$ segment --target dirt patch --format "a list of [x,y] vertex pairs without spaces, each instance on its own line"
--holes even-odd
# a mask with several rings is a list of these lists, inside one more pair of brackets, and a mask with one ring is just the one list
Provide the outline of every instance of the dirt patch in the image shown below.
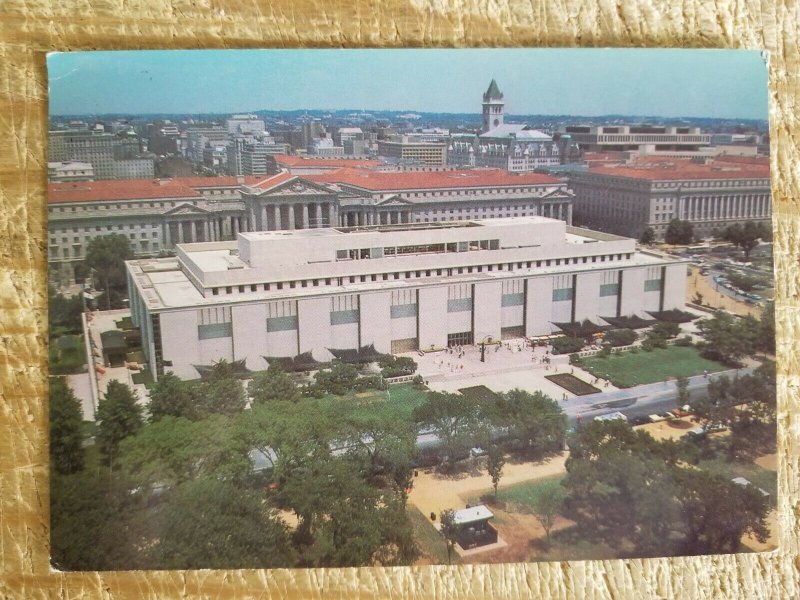
[[[494,510],[496,516],[492,525],[497,529],[499,537],[503,539],[508,545],[504,548],[470,557],[462,557],[462,563],[509,563],[534,561],[542,556],[545,546],[546,534],[536,518],[531,515]],[[560,517],[556,522],[551,534],[556,531],[572,526],[574,522]]]
[[753,461],[755,464],[765,469],[773,472],[777,472],[777,453],[772,453],[770,454],[764,455],[757,458]]

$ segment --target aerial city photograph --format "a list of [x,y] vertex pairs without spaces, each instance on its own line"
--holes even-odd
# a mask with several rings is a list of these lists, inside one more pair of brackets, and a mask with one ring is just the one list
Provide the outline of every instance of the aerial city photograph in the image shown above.
[[48,205],[49,399],[51,562],[57,570],[368,567],[483,564],[764,552],[777,549],[776,367],[770,154],[765,56],[756,51],[599,49],[315,50],[59,52],[49,55]]

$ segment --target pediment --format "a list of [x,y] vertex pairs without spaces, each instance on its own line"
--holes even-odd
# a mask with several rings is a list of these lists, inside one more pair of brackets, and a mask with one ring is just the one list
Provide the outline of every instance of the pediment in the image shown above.
[[183,203],[165,212],[164,215],[188,215],[186,214],[205,215],[210,214],[211,211],[194,205],[189,203]]
[[547,193],[542,196],[543,199],[552,198],[569,198],[574,197],[574,194],[568,190],[564,189],[559,189],[557,188]]
[[404,206],[412,206],[413,204],[410,200],[404,199],[396,195],[389,198],[380,201],[376,203],[376,206],[381,207]]
[[274,187],[266,190],[260,195],[261,197],[270,196],[294,196],[311,195],[329,194],[333,193],[330,189],[319,184],[299,178],[293,178]]

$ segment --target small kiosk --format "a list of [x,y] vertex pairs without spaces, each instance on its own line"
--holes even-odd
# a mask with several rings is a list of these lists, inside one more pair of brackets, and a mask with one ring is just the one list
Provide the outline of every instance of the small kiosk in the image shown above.
[[497,543],[498,539],[497,531],[487,522],[495,515],[484,505],[479,505],[453,512],[453,522],[460,529],[456,540],[462,549],[466,550],[477,547]]

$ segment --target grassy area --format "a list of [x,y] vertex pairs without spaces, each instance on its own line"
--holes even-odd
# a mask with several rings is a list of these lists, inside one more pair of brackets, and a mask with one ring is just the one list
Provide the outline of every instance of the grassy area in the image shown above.
[[[558,474],[530,481],[523,482],[502,488],[502,477],[500,481],[500,487],[498,491],[498,500],[506,503],[510,512],[515,512],[514,505],[531,505],[545,489],[556,487],[561,487],[561,482],[565,475],[563,474]],[[483,503],[480,496],[466,498],[466,502],[472,505]],[[487,490],[487,494],[492,495],[494,490]]]
[[745,463],[734,461],[729,461],[723,457],[717,457],[712,459],[701,460],[698,464],[698,468],[705,470],[711,473],[720,475],[730,480],[736,477],[743,477],[758,487],[770,493],[770,505],[775,506],[777,495],[777,476],[775,472],[763,468],[753,463]]
[[154,379],[148,368],[141,371],[132,373],[131,377],[134,384],[144,384],[148,390],[150,389],[154,383]]
[[[85,370],[86,360],[86,353],[83,335],[75,335],[73,336],[63,336],[59,338],[53,338],[50,340],[49,351],[50,374],[57,375],[80,373]],[[59,348],[59,340],[70,339],[70,348]]]
[[372,415],[407,421],[411,418],[412,410],[423,403],[428,390],[412,384],[392,385],[389,390],[370,390],[359,395],[351,394],[344,396],[326,396],[320,400],[320,405],[335,414],[346,417],[352,414],[362,416]]
[[[408,505],[407,512],[412,525],[414,540],[418,543],[423,559],[427,559],[432,564],[448,564],[447,550],[443,539],[439,533],[434,527],[432,522],[415,506]],[[452,553],[452,564],[458,564],[460,559],[454,550]]]
[[116,327],[121,330],[131,330],[134,326],[131,317],[127,316],[120,320],[115,322]]
[[712,372],[726,370],[725,365],[703,358],[695,347],[670,346],[664,349],[655,349],[651,351],[623,352],[604,358],[596,356],[588,357],[582,360],[582,367],[595,376],[610,380],[615,386],[624,388],[666,380],[670,378],[691,376],[701,374],[705,371]]

